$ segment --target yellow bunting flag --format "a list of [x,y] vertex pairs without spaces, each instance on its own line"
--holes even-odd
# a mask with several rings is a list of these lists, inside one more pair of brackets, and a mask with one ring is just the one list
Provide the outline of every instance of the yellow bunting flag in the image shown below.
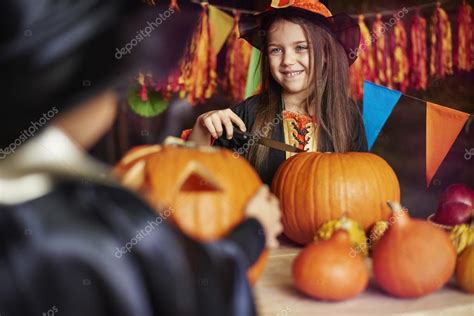
[[428,188],[433,177],[449,151],[469,117],[469,114],[456,110],[429,102],[427,102],[426,123],[426,183]]
[[210,5],[209,8],[209,20],[212,27],[213,32],[212,41],[212,46],[215,54],[218,54],[226,41],[233,28],[234,24],[234,18],[221,10],[220,10],[214,6]]

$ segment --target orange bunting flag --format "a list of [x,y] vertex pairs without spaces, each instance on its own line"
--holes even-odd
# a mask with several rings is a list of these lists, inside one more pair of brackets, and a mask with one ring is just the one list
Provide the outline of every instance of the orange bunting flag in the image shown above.
[[252,46],[244,40],[239,38],[240,36],[238,26],[240,17],[240,13],[236,11],[234,18],[234,27],[230,36],[227,42],[226,64],[225,67],[223,85],[224,90],[234,101],[242,101],[245,97],[246,84],[251,53],[252,53]]
[[356,61],[354,63],[350,68],[350,80],[352,93],[354,98],[358,100],[362,99],[363,92],[364,80],[374,81],[374,63],[373,56],[372,37],[368,28],[365,23],[363,15],[359,15],[358,20],[359,27],[361,32],[361,36],[360,43],[357,53],[358,56]]
[[409,63],[407,53],[407,34],[404,26],[400,19],[394,26],[392,37],[392,45],[391,50],[393,54],[392,61],[393,84],[402,92],[406,92],[409,82]]
[[420,14],[419,9],[417,9],[416,13],[411,22],[410,33],[411,43],[410,66],[410,71],[411,75],[410,79],[410,83],[413,88],[418,89],[426,90],[428,81],[427,58],[426,35],[426,20]]
[[377,14],[376,19],[372,27],[375,38],[374,55],[374,62],[376,71],[374,79],[374,82],[385,87],[392,88],[392,82],[391,61],[389,51],[389,45],[386,34],[387,30],[383,22],[381,14]]
[[180,65],[179,91],[181,99],[187,97],[188,101],[195,106],[198,103],[203,102],[211,97],[215,91],[217,86],[216,64],[217,54],[213,47],[213,43],[212,39],[213,33],[209,17],[209,5],[204,2],[199,24],[195,32],[183,58]]
[[447,75],[453,74],[452,47],[452,35],[450,22],[446,11],[442,9],[440,3],[437,3],[437,7],[431,18],[431,47],[430,70],[430,74],[439,78],[443,78]]
[[428,188],[432,179],[461,131],[466,122],[469,118],[470,114],[432,103],[427,101],[426,124],[426,183]]
[[473,24],[472,11],[472,7],[463,0],[458,12],[457,23],[458,21],[457,30],[457,44],[455,50],[455,57],[454,61],[456,66],[458,70],[467,71],[471,71],[473,68],[474,45],[473,30],[472,31]]

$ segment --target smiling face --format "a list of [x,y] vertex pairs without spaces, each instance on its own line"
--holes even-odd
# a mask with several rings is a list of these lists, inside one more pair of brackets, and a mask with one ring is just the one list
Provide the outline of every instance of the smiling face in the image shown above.
[[281,86],[285,94],[298,95],[305,95],[310,79],[310,58],[311,46],[307,39],[304,31],[301,25],[285,20],[277,20],[271,26],[268,31],[268,39],[267,52],[270,72],[275,81]]

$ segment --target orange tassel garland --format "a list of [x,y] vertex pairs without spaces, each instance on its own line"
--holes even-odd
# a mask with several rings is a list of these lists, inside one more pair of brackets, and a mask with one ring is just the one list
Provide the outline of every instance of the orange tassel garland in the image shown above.
[[194,105],[198,103],[203,102],[211,97],[215,91],[217,86],[216,61],[217,57],[212,46],[212,28],[209,20],[208,3],[203,4],[203,11],[201,15],[199,26],[194,34],[180,65],[181,75],[179,79],[180,93],[181,98],[187,97],[190,103]]
[[373,40],[369,30],[364,21],[364,15],[359,15],[358,21],[361,33],[361,38],[359,47],[357,52],[358,58],[350,68],[350,80],[351,88],[353,96],[356,100],[361,100],[363,93],[363,84],[364,80],[373,81],[375,76],[374,71],[373,48],[372,44]]
[[439,78],[443,78],[447,75],[453,74],[452,47],[452,36],[451,27],[448,16],[445,10],[440,7],[442,6],[438,3],[434,13],[431,18],[431,45],[430,68],[430,74]]
[[463,1],[459,9],[457,20],[458,24],[457,29],[457,43],[455,53],[455,64],[458,70],[465,71],[471,71],[473,68],[473,57],[472,59],[474,53],[473,48],[474,42],[473,33],[474,33],[472,29],[473,25],[472,12],[472,7],[464,1]]
[[148,90],[147,85],[145,81],[145,74],[144,74],[141,72],[140,72],[137,77],[137,81],[140,87],[138,93],[138,95],[143,102],[149,101],[148,100]]
[[411,71],[410,83],[413,88],[418,89],[426,90],[428,81],[427,58],[426,35],[426,19],[420,16],[418,8],[414,17],[411,22],[410,32],[411,42],[410,67]]
[[372,27],[375,38],[374,54],[375,74],[374,80],[377,84],[392,88],[392,81],[391,61],[389,53],[388,54],[389,47],[386,34],[389,30],[387,30],[382,20],[382,15],[377,13],[376,19]]
[[397,85],[399,90],[402,92],[406,92],[409,82],[409,63],[407,53],[407,36],[405,28],[400,19],[395,25],[393,30],[392,37],[392,48],[393,56],[392,63],[393,83]]
[[252,47],[244,40],[239,38],[240,36],[238,28],[240,13],[237,11],[234,16],[235,24],[230,36],[227,41],[227,45],[226,64],[224,74],[223,87],[227,94],[235,101],[242,101],[245,97],[246,82],[248,70],[252,49]]

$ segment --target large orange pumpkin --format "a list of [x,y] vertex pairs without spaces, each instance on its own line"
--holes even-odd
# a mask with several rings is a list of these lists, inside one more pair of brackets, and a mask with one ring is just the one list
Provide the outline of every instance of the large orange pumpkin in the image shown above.
[[[169,221],[177,226],[186,234],[196,239],[204,241],[211,241],[221,238],[245,218],[245,206],[262,184],[256,172],[246,160],[235,156],[228,150],[205,146],[201,147],[166,146],[153,145],[155,146],[139,146],[129,151],[115,167],[114,172],[120,178],[122,183],[132,189],[140,192],[156,210],[168,209]],[[265,251],[248,273],[249,279],[253,284],[262,272],[269,254]]]
[[386,204],[386,200],[399,200],[400,196],[399,182],[392,168],[379,156],[369,153],[304,153],[293,156],[284,162],[279,168],[273,180],[272,191],[279,197],[283,213],[282,220],[285,234],[294,241],[301,244],[307,244],[313,241],[314,236],[320,226],[330,220],[340,218],[344,215],[357,221],[367,231],[376,221],[389,219],[390,211]]

